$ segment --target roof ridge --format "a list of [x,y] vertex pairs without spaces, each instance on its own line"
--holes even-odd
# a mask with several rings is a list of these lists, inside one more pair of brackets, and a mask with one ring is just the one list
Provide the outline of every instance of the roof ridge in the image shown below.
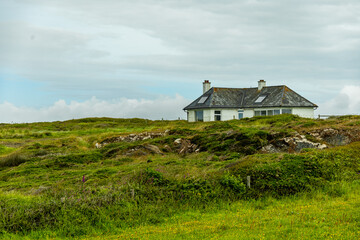
[[[213,87],[211,88],[224,89],[257,89],[258,87],[242,88],[226,87]],[[278,87],[283,87],[285,86],[286,88],[286,85],[277,85],[273,86],[266,86],[263,88]]]

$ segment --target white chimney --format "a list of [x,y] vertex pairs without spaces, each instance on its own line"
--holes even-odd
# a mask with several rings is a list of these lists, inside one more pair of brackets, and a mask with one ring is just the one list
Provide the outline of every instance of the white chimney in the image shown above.
[[258,83],[258,91],[261,91],[263,87],[266,87],[266,81],[262,80],[259,80]]
[[211,87],[211,82],[210,84],[209,80],[204,80],[203,85],[203,93],[207,92]]

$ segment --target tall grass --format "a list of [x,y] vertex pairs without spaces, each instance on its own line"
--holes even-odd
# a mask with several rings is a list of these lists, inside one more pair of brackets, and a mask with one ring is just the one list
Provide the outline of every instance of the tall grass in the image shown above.
[[3,167],[12,167],[17,166],[27,161],[28,159],[28,157],[22,153],[16,152],[13,153],[4,157],[0,158],[0,168]]

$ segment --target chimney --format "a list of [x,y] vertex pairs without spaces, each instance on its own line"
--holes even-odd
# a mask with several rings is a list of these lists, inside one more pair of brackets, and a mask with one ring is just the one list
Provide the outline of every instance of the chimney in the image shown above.
[[207,92],[211,87],[211,82],[210,84],[209,80],[204,80],[203,85],[203,93]]
[[259,80],[258,83],[258,91],[261,91],[263,87],[266,87],[266,81],[262,80]]

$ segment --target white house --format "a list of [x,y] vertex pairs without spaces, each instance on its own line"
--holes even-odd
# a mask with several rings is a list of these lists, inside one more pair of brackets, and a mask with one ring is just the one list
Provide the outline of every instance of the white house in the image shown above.
[[293,114],[301,117],[312,118],[314,117],[314,111],[317,107],[317,105],[309,101],[284,85],[278,86],[266,86],[266,82],[263,80],[258,81],[258,88],[223,88],[211,87],[211,83],[206,79],[203,83],[203,94],[183,109],[187,112],[187,118],[189,122],[202,121],[222,121],[234,119],[240,119],[245,117],[262,116],[266,116],[282,114]]

